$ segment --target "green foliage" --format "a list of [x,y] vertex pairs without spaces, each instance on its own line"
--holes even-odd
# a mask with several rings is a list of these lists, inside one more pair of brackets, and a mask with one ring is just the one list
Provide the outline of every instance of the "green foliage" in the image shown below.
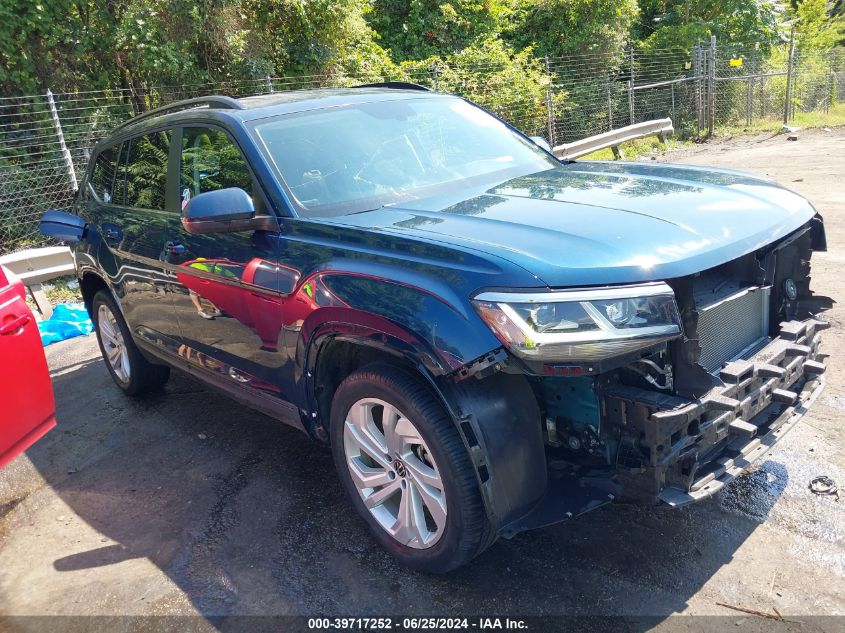
[[[546,100],[549,80],[543,64],[529,48],[516,53],[500,40],[490,38],[443,58],[430,58],[420,62],[406,62],[400,67],[409,80],[433,84],[433,66],[437,65],[437,87],[441,91],[459,94],[481,105],[508,120],[518,128],[530,134],[543,134],[547,127],[547,115]],[[566,94],[558,91],[554,97],[559,106],[563,103]]]
[[744,42],[759,43],[766,48],[777,41],[779,33],[778,26],[783,17],[780,3],[767,0],[640,0],[641,13],[639,22],[634,32],[645,48],[655,49],[670,48],[691,49],[697,41],[708,40],[711,35],[724,42]]
[[775,0],[47,0],[28,2],[1,1],[0,6],[0,92],[7,94],[84,90],[119,88],[132,95],[135,110],[147,107],[143,96],[149,86],[263,78],[267,75],[295,75],[304,77],[317,74],[331,77],[333,83],[344,83],[349,76],[382,77],[397,73],[396,65],[434,58],[462,63],[474,55],[492,54],[491,64],[505,56],[555,57],[583,53],[611,56],[633,41],[644,51],[671,48],[686,49],[713,34],[722,42],[761,42],[765,50],[786,33],[785,20],[797,17],[799,47],[816,50],[828,48],[845,40],[841,3],[829,6],[827,0],[794,0],[785,11]]
[[251,29],[248,39],[256,47],[264,46],[276,72],[288,74],[363,72],[380,69],[389,63],[385,54],[374,40],[374,33],[363,18],[367,3],[363,0],[244,0],[244,14]]
[[630,31],[639,13],[638,0],[533,0],[517,0],[508,33],[508,37],[518,49],[532,45],[538,55],[554,57],[573,54],[618,52],[627,44]]
[[[381,72],[391,64],[364,18],[369,0],[152,0],[124,0],[120,2],[101,0],[43,0],[33,3],[14,3],[6,0],[0,4],[0,91],[12,94],[43,92],[48,86],[55,91],[103,89],[116,86],[140,94],[149,86],[259,78],[269,74],[354,73]],[[140,100],[136,108],[146,107]]]
[[76,80],[86,76],[99,77],[98,69],[92,60],[74,60],[74,50],[78,42],[90,43],[84,34],[82,9],[72,2],[43,0],[34,2],[12,2],[8,1],[0,2],[0,88],[12,94],[30,93],[49,83],[56,86],[59,77],[68,75]]
[[435,0],[375,0],[366,16],[371,26],[379,33],[381,45],[390,51],[394,60],[418,60],[437,55],[446,55],[456,53],[490,36],[496,35],[507,28],[507,20],[511,12],[508,0],[453,0],[449,2],[439,2]]
[[834,15],[829,15],[826,0],[801,0],[793,10],[793,14],[796,19],[797,44],[798,50],[807,49],[819,50],[828,49],[842,43],[845,38],[845,18],[842,14]]
[[428,0],[375,0],[372,8],[367,14],[368,21],[379,34],[381,44],[390,51],[394,60],[422,59],[453,54],[491,38],[502,37],[517,51],[531,47],[538,56],[557,56],[574,53],[603,52],[620,49],[628,40],[628,34],[638,14],[637,0],[454,0],[450,2],[439,2]]

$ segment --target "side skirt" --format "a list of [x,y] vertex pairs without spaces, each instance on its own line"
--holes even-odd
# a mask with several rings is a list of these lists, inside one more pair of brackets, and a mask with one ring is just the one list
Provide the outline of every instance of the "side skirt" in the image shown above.
[[229,370],[233,370],[235,375],[243,380],[243,375],[228,366],[221,363],[219,368],[215,369],[206,368],[190,362],[181,356],[164,347],[155,346],[139,337],[133,337],[135,342],[141,350],[151,361],[162,362],[173,368],[183,371],[224,393],[236,401],[308,434],[302,422],[299,410],[293,404],[265,394],[233,378]]

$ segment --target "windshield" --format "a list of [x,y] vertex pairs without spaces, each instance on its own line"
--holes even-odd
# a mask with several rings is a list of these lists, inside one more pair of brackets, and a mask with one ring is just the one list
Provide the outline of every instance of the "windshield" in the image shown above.
[[445,194],[470,186],[495,185],[509,179],[554,168],[559,163],[486,112],[458,98],[445,97],[380,101],[279,116],[262,121],[253,127],[263,149],[281,176],[302,216],[333,216],[373,209],[408,200]]

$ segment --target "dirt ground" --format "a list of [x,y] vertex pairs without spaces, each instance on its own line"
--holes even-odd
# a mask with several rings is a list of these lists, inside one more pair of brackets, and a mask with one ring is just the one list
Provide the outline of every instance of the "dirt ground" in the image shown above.
[[[845,499],[814,496],[807,488],[811,478],[824,473],[845,487],[845,307],[841,302],[828,315],[833,324],[823,346],[830,355],[827,388],[809,414],[758,466],[714,499],[679,510],[611,505],[572,522],[502,540],[475,562],[446,577],[428,577],[403,569],[375,545],[342,496],[329,453],[295,431],[242,407],[177,373],[162,394],[138,401],[125,398],[110,381],[92,335],[48,347],[58,410],[58,427],[0,474],[0,615],[195,615],[211,629],[221,626],[212,616],[263,615],[373,616],[382,614],[654,616],[616,630],[685,628],[695,621],[668,617],[674,614],[718,615],[717,628],[764,628],[776,623],[719,606],[719,602],[781,614],[803,624],[788,624],[789,630],[843,630],[845,618],[808,619],[810,615],[845,615]],[[809,197],[826,219],[830,252],[814,257],[814,289],[826,295],[845,297],[845,129],[801,133],[797,142],[781,136],[716,141],[658,159],[739,168],[772,178]],[[0,631],[35,629],[35,619],[0,619]]]

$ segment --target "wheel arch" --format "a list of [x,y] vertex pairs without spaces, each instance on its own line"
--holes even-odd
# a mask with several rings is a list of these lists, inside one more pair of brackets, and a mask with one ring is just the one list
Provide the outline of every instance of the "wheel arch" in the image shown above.
[[306,409],[311,417],[305,427],[320,441],[327,441],[332,399],[335,391],[344,379],[358,369],[374,362],[385,362],[402,367],[418,376],[429,384],[434,385],[434,377],[447,375],[452,369],[445,365],[428,345],[412,333],[384,319],[366,314],[366,324],[356,322],[353,315],[347,314],[343,320],[323,322],[303,339],[304,343],[298,353],[298,366],[302,368],[302,381],[304,385]]
[[101,275],[91,270],[82,270],[79,278],[80,290],[83,298],[83,302],[89,315],[93,317],[92,308],[93,298],[98,291],[104,289],[111,291],[109,286]]
[[529,512],[545,494],[547,485],[546,459],[543,444],[539,405],[525,375],[498,372],[481,379],[471,377],[458,381],[455,371],[439,362],[431,347],[408,331],[403,338],[373,327],[346,322],[324,323],[310,339],[305,355],[304,376],[311,415],[309,431],[319,440],[327,443],[332,398],[336,389],[349,374],[371,363],[386,362],[402,368],[423,380],[454,423],[473,464],[487,515],[497,531]]

